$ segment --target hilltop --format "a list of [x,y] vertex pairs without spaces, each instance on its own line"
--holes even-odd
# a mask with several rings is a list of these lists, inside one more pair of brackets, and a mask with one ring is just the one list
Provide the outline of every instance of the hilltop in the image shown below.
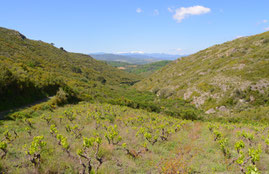
[[[239,113],[251,108],[254,109],[243,114],[255,117],[268,118],[269,92],[269,31],[255,36],[244,37],[218,45],[213,46],[197,53],[177,60],[169,64],[149,77],[136,84],[134,88],[141,90],[146,90],[154,92],[157,96],[163,96],[167,98],[183,98],[192,102],[197,108],[201,108],[209,114],[217,113],[225,115],[229,115],[233,113]],[[259,111],[255,109],[260,108]]]

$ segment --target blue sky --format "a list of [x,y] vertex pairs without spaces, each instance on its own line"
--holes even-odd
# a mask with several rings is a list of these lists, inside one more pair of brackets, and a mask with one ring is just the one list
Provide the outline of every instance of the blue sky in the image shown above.
[[31,39],[40,40],[51,43],[55,43],[56,46],[63,47],[68,51],[85,53],[98,52],[137,52],[183,54],[190,54],[213,45],[234,39],[237,37],[260,33],[269,30],[269,0],[43,0],[2,0],[0,3],[0,26],[17,30]]

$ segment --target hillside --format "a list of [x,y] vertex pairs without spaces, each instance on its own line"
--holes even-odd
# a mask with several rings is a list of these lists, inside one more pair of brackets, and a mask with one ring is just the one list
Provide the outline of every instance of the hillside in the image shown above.
[[101,98],[110,94],[113,89],[118,87],[122,84],[132,84],[138,80],[136,76],[109,66],[105,62],[98,61],[87,55],[67,52],[62,48],[57,48],[50,44],[40,41],[36,41],[28,39],[23,35],[16,31],[3,28],[0,28],[0,99],[0,111],[2,110],[29,103],[41,98],[54,95],[56,94],[60,87],[72,98],[84,99],[88,100]]
[[105,61],[106,63],[114,67],[121,68],[119,67],[124,67],[122,69],[129,67],[127,66],[132,66],[132,64],[124,62],[116,61]]
[[[193,119],[200,118],[199,111],[189,103],[183,100],[169,100],[156,97],[153,93],[147,92],[140,92],[129,87],[137,82],[140,78],[134,74],[123,71],[108,65],[104,62],[98,61],[87,55],[66,52],[63,48],[59,49],[50,44],[39,41],[35,41],[28,39],[17,31],[9,30],[4,28],[0,28],[0,99],[0,110],[5,111],[21,106],[26,106],[41,100],[52,98],[49,102],[39,107],[38,109],[54,109],[58,106],[70,103],[75,103],[82,101],[108,103],[144,109],[155,112],[162,112],[177,117]],[[0,112],[0,117],[7,117],[8,114],[3,114]]]
[[[249,112],[245,112],[245,115],[252,112],[252,117],[258,118],[261,114],[264,119],[269,117],[268,109],[269,101],[269,31],[258,35],[240,38],[220,45],[216,45],[192,55],[179,59],[169,64],[146,79],[136,84],[135,89],[153,91],[156,95],[171,98],[182,98],[189,100],[199,108],[201,108],[209,114],[217,112],[220,114],[229,115],[233,113],[238,113],[246,110],[252,108]],[[259,108],[258,111],[254,109]]]
[[163,60],[165,61],[161,61],[145,64],[144,65],[130,66],[129,69],[127,65],[127,68],[124,70],[131,73],[136,73],[134,74],[140,75],[144,77],[146,77],[158,70],[160,69],[171,62],[173,61]]
[[160,69],[172,61],[166,60],[162,60],[164,61],[159,61],[151,63],[149,63],[141,65],[131,64],[123,62],[113,61],[106,61],[106,63],[114,67],[116,67],[125,71],[139,75],[143,77],[149,76],[151,74]]

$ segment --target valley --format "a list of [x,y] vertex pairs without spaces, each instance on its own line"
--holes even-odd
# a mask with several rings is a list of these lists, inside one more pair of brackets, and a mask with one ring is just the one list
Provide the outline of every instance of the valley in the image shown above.
[[126,62],[111,61],[107,61],[106,63],[112,66],[130,73],[133,73],[143,77],[146,77],[165,66],[171,62],[173,61],[166,60],[162,60],[153,63],[149,63],[141,65],[125,63]]
[[121,61],[103,61],[97,60],[86,54],[74,53],[39,40],[32,40],[17,31],[4,28],[0,28],[0,148],[0,173],[140,173],[165,173],[169,174],[180,173],[229,173],[256,174],[269,172],[269,50],[269,32],[237,39],[221,44],[216,45],[191,55],[172,61],[165,60],[145,63],[132,63]]

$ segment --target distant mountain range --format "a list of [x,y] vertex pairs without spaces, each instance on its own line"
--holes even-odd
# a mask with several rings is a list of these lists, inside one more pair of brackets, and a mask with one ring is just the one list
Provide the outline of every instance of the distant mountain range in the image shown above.
[[167,60],[174,60],[181,57],[186,56],[187,55],[176,55],[172,54],[158,53],[121,53],[118,55],[122,55],[138,58],[145,58],[152,59]]
[[107,53],[93,53],[89,55],[98,60],[108,61],[127,62],[125,63],[136,64],[145,64],[159,61],[164,60],[174,60],[181,57],[186,56],[184,55],[175,55],[160,53],[121,53],[117,54]]

